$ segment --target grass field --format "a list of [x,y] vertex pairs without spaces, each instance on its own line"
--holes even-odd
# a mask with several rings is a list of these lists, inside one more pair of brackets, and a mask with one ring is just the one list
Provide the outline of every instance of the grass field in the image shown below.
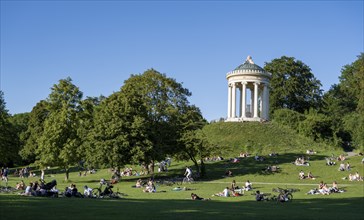
[[[131,187],[139,177],[124,177],[121,182],[115,185],[114,189],[127,194],[124,198],[116,199],[56,198],[26,197],[15,194],[0,194],[0,215],[1,219],[88,219],[331,219],[364,219],[364,185],[362,181],[351,182],[341,178],[358,171],[362,177],[364,173],[361,161],[362,157],[354,156],[347,159],[352,167],[351,171],[338,172],[338,163],[334,166],[325,166],[325,154],[318,154],[310,157],[310,166],[296,166],[291,163],[300,154],[288,153],[257,163],[252,157],[242,159],[239,163],[232,163],[227,160],[207,163],[208,177],[194,184],[183,185],[194,190],[192,191],[172,191],[177,185],[169,186],[157,183],[157,193],[143,193],[141,189]],[[271,201],[257,202],[251,192],[247,192],[244,196],[227,198],[211,196],[215,193],[220,192],[235,179],[240,187],[247,180],[253,183],[253,189],[266,193],[272,193],[272,188],[279,187],[286,188],[297,188],[301,190],[293,194],[295,199],[290,203],[279,203]],[[70,174],[70,182],[64,182],[64,173],[46,174],[46,181],[58,180],[58,187],[61,191],[71,183],[75,183],[80,191],[85,184],[95,188],[101,178],[109,179],[111,175],[107,169],[100,170],[95,174],[79,177],[76,170]],[[316,187],[321,180],[330,185],[334,181],[338,182],[340,187],[347,192],[327,195],[305,195],[311,189]],[[168,173],[156,174],[155,179],[176,177],[183,174],[186,163],[173,161]],[[301,169],[305,172],[311,171],[316,178],[315,180],[298,180],[298,174]],[[204,198],[211,198],[211,201],[191,201],[190,196],[191,192],[195,193]],[[264,172],[263,169],[272,164],[278,165],[280,169],[275,173]],[[226,169],[233,170],[234,177],[222,177]],[[21,179],[10,176],[9,186],[13,186]],[[25,180],[26,183],[36,180],[40,177],[33,177]],[[133,167],[138,171],[138,167]]]

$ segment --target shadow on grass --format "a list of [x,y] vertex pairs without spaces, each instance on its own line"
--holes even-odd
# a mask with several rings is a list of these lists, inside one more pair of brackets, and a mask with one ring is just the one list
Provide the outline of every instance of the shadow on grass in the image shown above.
[[[205,162],[205,165],[207,173],[206,177],[200,180],[207,181],[211,181],[220,179],[224,176],[226,171],[229,170],[233,172],[233,176],[241,176],[250,174],[259,175],[275,175],[284,172],[280,169],[274,172],[268,171],[266,170],[268,166],[274,165],[279,167],[283,164],[292,163],[294,162],[296,158],[303,156],[307,157],[308,155],[304,155],[296,153],[288,153],[284,154],[279,154],[278,156],[272,157],[266,156],[264,161],[257,161],[252,157],[244,158],[240,158],[238,163],[232,163],[230,159],[226,159],[222,161],[212,162]],[[154,178],[157,179],[166,179],[175,177],[179,177],[183,176],[184,168],[180,169],[171,169],[167,172],[155,173]],[[309,155],[309,156],[309,162],[322,160],[324,164],[325,156],[321,155]],[[123,179],[123,181],[131,182],[135,182],[138,178],[147,179],[151,176],[143,176],[141,177],[128,177],[127,179]],[[192,167],[194,169],[196,168]]]
[[[294,153],[287,153],[285,154],[281,154],[277,156],[273,157],[265,157],[265,161],[257,161],[252,157],[244,158],[240,158],[240,162],[236,163],[229,162],[231,160],[226,160],[218,162],[214,162],[206,163],[206,169],[208,173],[206,180],[210,180],[221,179],[222,175],[227,171],[225,170],[231,170],[235,176],[248,175],[246,174],[265,175],[274,175],[283,171],[279,168],[276,172],[266,171],[268,166],[276,166],[280,167],[280,165],[288,163],[293,163],[296,158],[303,156],[307,157],[307,155],[298,154]],[[309,162],[323,160],[325,159],[325,156],[319,155],[309,155]]]
[[46,198],[32,197],[10,196],[0,196],[1,212],[1,219],[35,219],[39,220],[46,219],[147,219],[331,219],[340,219],[344,217],[347,219],[363,219],[364,215],[362,211],[364,204],[363,198],[330,199],[326,197],[304,200],[295,200],[289,203],[265,202],[257,202],[253,200],[243,201],[234,201],[230,199],[227,201],[218,201],[212,200],[208,201],[176,200],[155,200],[125,199],[114,200],[67,198]]

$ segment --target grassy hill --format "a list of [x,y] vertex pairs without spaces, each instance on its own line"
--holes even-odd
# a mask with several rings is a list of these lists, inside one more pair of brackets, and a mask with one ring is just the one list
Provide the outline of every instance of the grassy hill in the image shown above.
[[322,143],[318,143],[306,137],[304,137],[298,134],[293,130],[287,127],[278,125],[278,124],[271,122],[267,123],[251,122],[240,123],[228,122],[219,122],[210,124],[204,127],[204,130],[210,140],[223,148],[222,154],[226,156],[238,155],[242,151],[246,151],[252,154],[258,153],[259,154],[267,154],[272,152],[283,153],[304,153],[308,149],[312,149],[315,151],[339,150],[337,149],[333,149],[329,146]]

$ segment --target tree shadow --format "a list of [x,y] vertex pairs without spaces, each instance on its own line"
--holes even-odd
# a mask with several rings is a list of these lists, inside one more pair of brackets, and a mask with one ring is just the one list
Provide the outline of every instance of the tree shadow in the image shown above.
[[[266,158],[262,161],[256,161],[254,156],[249,157],[245,158],[239,158],[239,162],[235,163],[231,163],[231,158],[222,161],[214,162],[209,162],[205,163],[206,168],[207,172],[207,177],[203,180],[212,180],[221,179],[222,175],[228,170],[232,171],[234,176],[238,176],[251,174],[268,176],[269,175],[275,175],[280,173],[284,174],[280,166],[283,164],[294,163],[295,159],[303,156],[307,158],[307,156],[309,157],[309,162],[316,161],[324,160],[326,156],[320,155],[304,155],[295,153],[287,153],[285,154],[280,154],[274,157],[263,157]],[[273,172],[266,169],[272,166],[278,167],[277,171]]]
[[[71,198],[47,198],[31,197],[0,196],[0,202],[2,205],[1,217],[4,219],[35,219],[40,220],[52,218],[53,219],[108,219],[112,218],[135,219],[241,219],[316,219],[329,220],[342,218],[349,219],[363,219],[364,215],[362,211],[364,204],[364,198],[332,198],[328,199],[324,197],[308,199],[293,199],[293,202],[280,203],[273,201],[256,202],[253,196],[246,198],[246,200],[233,202],[231,199],[227,202],[221,200],[215,199],[207,201],[193,201],[187,198],[179,200],[173,199],[124,199],[114,200]],[[47,211],[39,212],[39,208]],[[22,211],[18,212],[20,206]],[[48,215],[52,212],[52,216]]]

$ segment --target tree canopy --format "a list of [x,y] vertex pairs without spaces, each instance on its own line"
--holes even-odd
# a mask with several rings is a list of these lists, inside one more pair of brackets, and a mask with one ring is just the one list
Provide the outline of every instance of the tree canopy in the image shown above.
[[282,56],[281,58],[273,59],[271,62],[265,63],[264,69],[273,74],[270,83],[271,88],[270,97],[270,111],[273,112],[278,109],[283,108],[287,108],[298,112],[303,113],[311,108],[317,108],[320,106],[322,93],[320,80],[316,79],[309,66],[298,60],[293,57]]

